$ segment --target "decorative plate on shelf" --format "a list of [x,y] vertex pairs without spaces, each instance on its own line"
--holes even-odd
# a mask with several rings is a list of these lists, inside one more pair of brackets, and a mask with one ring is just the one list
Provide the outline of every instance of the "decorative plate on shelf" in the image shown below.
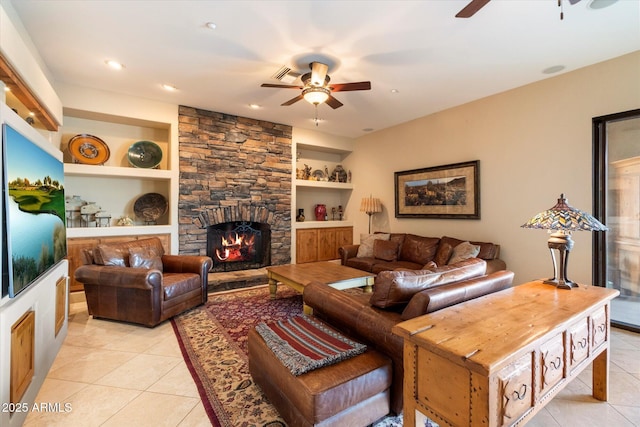
[[109,148],[105,142],[99,138],[95,136],[87,134],[79,134],[69,139],[68,148],[70,153],[76,162],[84,164],[95,165],[102,165],[110,158],[110,152]]
[[139,217],[145,221],[145,223],[154,223],[163,215],[168,211],[168,203],[165,197],[158,193],[146,193],[137,199],[134,204],[134,213]]
[[325,172],[319,169],[317,169],[312,172],[311,176],[315,178],[315,180],[319,181],[323,181],[326,177],[326,176]]
[[160,147],[152,141],[138,141],[130,146],[128,152],[128,159],[131,165],[140,168],[154,168],[159,165],[163,155]]

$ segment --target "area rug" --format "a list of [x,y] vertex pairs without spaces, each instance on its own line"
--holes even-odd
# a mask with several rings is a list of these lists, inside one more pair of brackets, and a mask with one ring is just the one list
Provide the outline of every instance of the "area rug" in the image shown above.
[[[253,381],[249,372],[247,352],[247,338],[249,330],[258,323],[284,319],[302,314],[302,298],[300,294],[284,286],[279,287],[277,299],[271,300],[267,285],[225,293],[211,293],[207,303],[173,318],[172,322],[183,356],[196,384],[206,412],[213,426],[228,427],[251,426],[274,427],[287,425]],[[402,427],[402,417],[388,417],[375,424],[376,427]]]

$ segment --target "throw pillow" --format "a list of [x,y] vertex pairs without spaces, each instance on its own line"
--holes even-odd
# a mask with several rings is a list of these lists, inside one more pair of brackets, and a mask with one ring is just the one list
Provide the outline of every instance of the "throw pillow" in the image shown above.
[[480,250],[480,246],[474,245],[469,242],[464,242],[453,248],[452,254],[447,264],[455,264],[461,261],[468,259],[473,258],[477,256]]
[[434,259],[440,238],[424,237],[411,234],[407,234],[404,239],[400,253],[399,260],[411,262],[419,265],[423,265]]
[[151,247],[131,247],[129,250],[129,262],[131,267],[135,268],[156,269],[162,271],[163,267],[161,257],[155,249]]
[[374,240],[373,252],[374,258],[386,261],[397,261],[398,248],[399,244],[397,241],[387,240]]
[[360,243],[357,254],[357,257],[373,257],[373,247],[375,240],[389,240],[391,234],[383,233],[377,233],[373,234],[361,234],[360,239]]
[[94,258],[96,263],[100,263],[106,266],[117,266],[128,267],[128,254],[125,249],[113,247],[108,245],[97,245],[94,252]]

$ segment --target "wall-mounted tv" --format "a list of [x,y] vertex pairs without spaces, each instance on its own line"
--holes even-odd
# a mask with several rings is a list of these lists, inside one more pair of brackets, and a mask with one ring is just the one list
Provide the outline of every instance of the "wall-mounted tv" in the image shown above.
[[3,221],[5,228],[3,247],[3,296],[7,285],[9,297],[13,297],[26,288],[65,257],[67,252],[66,241],[64,184],[64,166],[61,160],[4,122],[2,126],[3,161]]

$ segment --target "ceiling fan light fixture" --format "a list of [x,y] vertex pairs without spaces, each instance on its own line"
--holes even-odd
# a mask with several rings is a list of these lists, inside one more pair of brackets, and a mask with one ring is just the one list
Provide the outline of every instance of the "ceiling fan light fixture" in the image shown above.
[[326,88],[322,87],[316,87],[315,86],[304,89],[302,93],[304,99],[308,102],[312,104],[317,105],[323,103],[328,99],[330,94],[330,90]]

